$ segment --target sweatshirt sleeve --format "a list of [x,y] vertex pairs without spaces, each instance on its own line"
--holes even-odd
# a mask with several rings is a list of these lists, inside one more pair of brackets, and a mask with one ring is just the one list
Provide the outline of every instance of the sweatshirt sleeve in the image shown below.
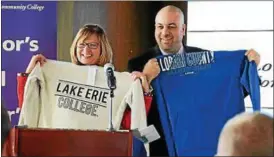
[[27,76],[18,75],[17,78],[17,93],[18,101],[18,105],[20,109],[22,108],[24,93],[24,88],[27,81],[28,76],[27,78]]
[[[131,117],[131,112],[130,108],[127,108],[123,116],[122,123],[122,125],[121,123],[123,129],[127,129],[128,130],[130,129]],[[152,97],[152,96],[144,96],[145,104],[146,114],[147,116],[151,107]]]
[[24,90],[23,101],[20,115],[18,125],[26,125],[29,127],[38,127],[39,125],[39,120],[41,104],[40,93],[40,83],[42,82],[40,78],[41,72],[40,64],[37,64],[36,66],[28,77],[27,81],[26,82]]
[[259,110],[260,110],[260,78],[259,78],[256,64],[254,61],[250,62],[246,59],[245,60],[244,69],[241,78],[241,83],[246,91],[246,92],[250,94],[250,96],[253,108],[254,111]]
[[[130,128],[131,130],[138,129],[138,130],[143,129],[147,127],[147,120],[145,103],[144,98],[142,87],[140,81],[141,80],[135,80],[131,88],[131,94],[128,98],[126,102],[130,106],[131,110],[131,123]],[[144,144],[145,150],[146,148],[147,156],[151,155],[149,153],[149,146],[146,142],[146,144]]]

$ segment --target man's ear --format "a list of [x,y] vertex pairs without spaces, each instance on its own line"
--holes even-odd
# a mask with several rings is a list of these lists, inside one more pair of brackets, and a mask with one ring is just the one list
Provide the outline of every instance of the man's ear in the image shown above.
[[182,33],[184,37],[186,33],[186,24],[183,24],[182,27]]

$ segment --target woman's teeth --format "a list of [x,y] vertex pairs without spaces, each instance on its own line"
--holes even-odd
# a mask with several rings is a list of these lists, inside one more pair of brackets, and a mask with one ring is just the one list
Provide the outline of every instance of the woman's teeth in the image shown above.
[[83,55],[83,57],[88,58],[88,57],[92,57],[92,55]]

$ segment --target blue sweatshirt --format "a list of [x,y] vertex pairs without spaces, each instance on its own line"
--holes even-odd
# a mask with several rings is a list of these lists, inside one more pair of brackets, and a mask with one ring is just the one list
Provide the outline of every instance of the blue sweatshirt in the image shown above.
[[249,62],[245,56],[245,50],[239,50],[237,51],[208,51],[179,54],[175,55],[161,56],[157,58],[160,66],[161,72],[157,78],[152,83],[156,96],[157,105],[160,115],[160,119],[163,127],[169,153],[170,156],[214,156],[217,149],[218,138],[225,123],[231,118],[237,114],[245,111],[244,97],[244,91],[248,92],[252,101],[253,110],[260,110],[260,83],[255,62]]

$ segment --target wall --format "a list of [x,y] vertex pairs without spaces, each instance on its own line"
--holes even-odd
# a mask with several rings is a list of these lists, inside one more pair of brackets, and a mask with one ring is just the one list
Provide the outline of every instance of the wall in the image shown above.
[[70,61],[69,48],[76,33],[81,26],[87,23],[96,23],[101,25],[106,31],[114,51],[114,64],[117,71],[127,71],[127,64],[128,60],[142,54],[147,49],[155,45],[156,43],[154,39],[154,18],[159,9],[168,4],[172,4],[181,8],[185,13],[185,19],[187,19],[187,2],[160,2],[154,1],[149,2],[143,1],[121,1],[117,2],[113,1],[80,1],[70,2],[60,1],[58,4],[58,55],[58,60]]

